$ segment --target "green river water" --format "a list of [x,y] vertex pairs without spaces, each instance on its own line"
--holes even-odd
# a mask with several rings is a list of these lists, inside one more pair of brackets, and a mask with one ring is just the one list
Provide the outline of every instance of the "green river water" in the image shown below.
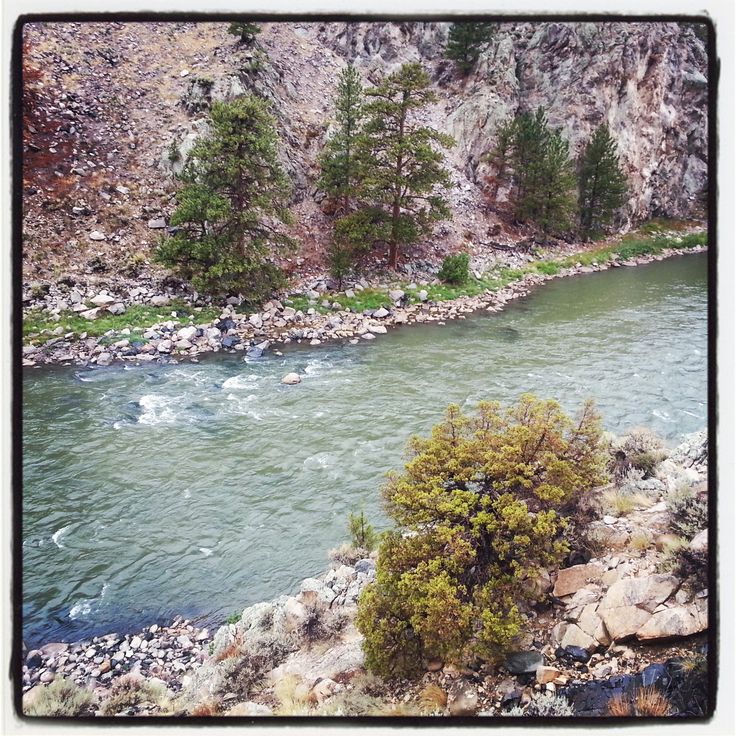
[[[672,442],[707,425],[707,258],[691,254],[659,263],[554,281],[496,315],[479,314],[463,321],[398,329],[368,344],[300,347],[245,363],[242,354],[213,354],[196,363],[26,370],[23,382],[23,622],[26,644],[73,639],[169,620],[178,613],[220,623],[230,612],[294,589],[296,582],[327,567],[326,551],[346,539],[347,512],[361,509],[382,526],[378,491],[386,471],[400,466],[405,442],[411,433],[426,433],[451,401],[470,409],[480,399],[512,401],[525,391],[556,399],[573,412],[586,396],[595,398],[607,428],[618,433],[641,424],[652,428]],[[280,377],[293,370],[304,377],[300,386],[281,386]]]

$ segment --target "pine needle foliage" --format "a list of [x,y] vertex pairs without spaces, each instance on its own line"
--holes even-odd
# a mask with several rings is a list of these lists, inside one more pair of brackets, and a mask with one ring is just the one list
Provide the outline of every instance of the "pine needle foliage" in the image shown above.
[[278,162],[277,151],[278,140],[273,119],[264,100],[248,95],[229,102],[214,102],[210,117],[210,133],[195,143],[180,176],[181,186],[177,194],[177,207],[171,218],[171,224],[179,229],[174,235],[163,240],[156,252],[157,260],[172,268],[201,291],[216,294],[241,292],[248,301],[257,302],[272,292],[282,281],[281,271],[269,260],[277,249],[292,245],[292,240],[280,230],[279,224],[292,221],[286,206],[290,191],[290,184]]
[[480,55],[490,44],[493,38],[495,28],[494,24],[486,22],[452,23],[449,30],[446,56],[456,62],[458,67],[463,74],[467,75],[479,59]]
[[585,233],[601,232],[612,222],[617,211],[625,204],[626,196],[628,190],[626,177],[620,165],[616,145],[606,124],[602,124],[596,130],[582,153],[579,163],[579,198],[580,226]]
[[261,32],[261,27],[254,23],[248,22],[232,22],[228,28],[228,32],[239,37],[239,42],[248,45],[252,44],[255,40],[256,35]]
[[389,241],[389,267],[396,268],[401,247],[416,242],[431,230],[434,224],[452,216],[442,191],[450,186],[450,175],[443,165],[444,157],[440,149],[454,146],[453,138],[419,123],[421,111],[437,100],[426,72],[419,63],[407,63],[373,87],[366,90],[365,121],[360,138],[360,199],[363,206],[379,211],[383,216],[373,219],[376,225],[370,241]]
[[545,233],[565,231],[570,227],[575,209],[575,196],[576,178],[572,162],[569,155],[569,144],[562,136],[560,130],[550,128],[544,108],[539,107],[535,113],[523,112],[501,126],[498,132],[496,144],[486,157],[496,168],[496,182],[508,185],[511,191],[510,196],[514,209],[514,217],[523,222],[533,222]]
[[512,644],[522,625],[518,602],[529,592],[523,581],[535,571],[559,564],[569,549],[562,535],[566,525],[565,514],[584,493],[603,480],[606,457],[601,445],[600,419],[591,402],[586,403],[576,421],[567,416],[556,402],[540,400],[527,393],[516,405],[504,410],[498,402],[481,402],[475,415],[466,415],[454,404],[447,409],[444,420],[433,428],[430,438],[412,438],[408,450],[409,458],[403,472],[392,474],[382,491],[386,510],[397,526],[383,537],[379,550],[376,581],[366,588],[359,601],[357,626],[363,634],[367,667],[383,676],[412,676],[418,674],[423,658],[467,664],[475,660],[497,661]]

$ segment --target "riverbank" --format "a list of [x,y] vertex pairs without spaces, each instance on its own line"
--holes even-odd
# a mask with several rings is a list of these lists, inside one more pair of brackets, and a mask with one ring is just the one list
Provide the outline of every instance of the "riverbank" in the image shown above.
[[28,311],[24,318],[23,366],[30,367],[46,364],[106,366],[118,361],[137,363],[194,360],[203,353],[225,351],[259,357],[268,349],[294,342],[312,345],[340,341],[352,344],[372,340],[394,328],[411,324],[434,323],[441,324],[483,310],[495,312],[549,280],[644,264],[686,253],[699,253],[707,250],[706,233],[698,232],[659,234],[636,240],[630,238],[557,257],[532,259],[514,268],[504,266],[472,277],[468,284],[457,287],[423,280],[380,289],[363,280],[338,293],[310,289],[266,304],[258,312],[240,313],[238,299],[230,299],[222,309],[181,301],[175,293],[162,294],[140,287],[127,292],[132,305],[120,295],[107,290],[80,292],[70,287],[68,300],[56,300],[51,312]]
[[[599,549],[595,555],[540,578],[538,603],[524,610],[524,633],[515,644],[519,651],[500,665],[485,664],[473,670],[438,661],[424,662],[425,674],[417,681],[381,681],[365,672],[360,634],[353,626],[359,594],[376,576],[375,558],[346,546],[330,553],[334,563],[324,575],[303,580],[297,593],[250,606],[212,636],[181,619],[169,627],[150,626],[136,634],[103,636],[73,644],[52,643],[25,654],[22,676],[24,711],[38,715],[53,683],[71,682],[85,705],[73,715],[200,715],[258,716],[279,715],[554,715],[535,711],[545,697],[562,715],[613,716],[611,702],[634,703],[642,689],[655,687],[662,697],[653,715],[702,715],[707,712],[706,694],[693,689],[692,677],[705,681],[704,633],[708,627],[708,591],[701,578],[667,567],[671,550],[681,546],[707,556],[707,529],[700,528],[692,538],[674,542],[672,495],[687,487],[699,503],[707,503],[707,433],[702,430],[661,456],[649,477],[632,474],[617,485],[592,490],[590,502],[595,513],[584,534]],[[631,433],[621,446],[653,446],[653,439]]]

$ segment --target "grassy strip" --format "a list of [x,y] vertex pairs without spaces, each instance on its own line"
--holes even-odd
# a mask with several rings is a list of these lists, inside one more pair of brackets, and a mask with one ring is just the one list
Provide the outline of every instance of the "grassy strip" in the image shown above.
[[[607,263],[612,260],[625,260],[648,255],[655,255],[667,249],[690,249],[707,244],[707,233],[703,232],[674,236],[662,232],[682,229],[677,221],[653,221],[641,227],[636,233],[626,236],[619,243],[607,244],[562,258],[536,261],[520,269],[501,268],[478,279],[472,276],[466,283],[457,285],[442,283],[409,289],[405,283],[401,285],[409,304],[419,303],[418,292],[424,288],[430,301],[450,301],[463,296],[476,296],[489,291],[497,291],[531,273],[555,275],[564,269],[580,265],[590,266]],[[188,323],[191,317],[195,323],[208,323],[220,315],[219,308],[195,308],[180,300],[173,300],[167,307],[159,308],[148,305],[132,305],[123,315],[113,315],[102,312],[99,318],[91,322],[70,311],[62,313],[58,321],[52,320],[50,314],[44,310],[30,310],[23,318],[23,335],[26,342],[31,344],[47,339],[48,333],[61,326],[64,331],[98,337],[112,331],[109,342],[120,339],[120,331],[125,328],[141,331],[153,324],[170,320],[180,323]],[[389,308],[393,306],[387,290],[367,288],[348,298],[345,294],[324,295],[313,303],[304,295],[293,296],[284,300],[285,304],[305,313],[311,308],[321,314],[333,312],[332,307],[321,306],[323,300],[339,304],[341,309],[357,313],[382,307]]]
[[[174,300],[165,307],[155,307],[148,305],[131,305],[124,314],[117,315],[101,312],[97,319],[90,321],[71,311],[61,312],[58,321],[53,320],[46,310],[31,310],[23,317],[23,335],[27,342],[33,342],[31,338],[38,337],[43,330],[52,331],[61,326],[65,333],[72,332],[78,335],[86,332],[88,336],[99,337],[110,331],[118,333],[125,328],[142,330],[153,324],[170,320],[188,323],[190,317],[197,323],[210,322],[220,314],[220,310],[215,308],[202,308],[198,311],[190,305],[180,300]],[[175,317],[171,317],[173,312],[177,313]]]

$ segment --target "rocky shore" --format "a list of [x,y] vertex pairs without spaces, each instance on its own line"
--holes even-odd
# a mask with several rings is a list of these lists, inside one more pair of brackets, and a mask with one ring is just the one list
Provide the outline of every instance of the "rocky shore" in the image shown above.
[[[305,343],[313,346],[336,341],[353,344],[374,339],[394,328],[414,324],[442,324],[451,319],[463,319],[477,311],[498,312],[513,300],[526,296],[533,289],[549,280],[602,271],[612,268],[636,266],[683,254],[681,250],[673,249],[628,260],[613,260],[589,266],[580,264],[560,270],[557,274],[530,273],[503,288],[474,296],[462,296],[450,301],[431,302],[422,282],[388,291],[392,305],[359,313],[343,310],[332,294],[311,289],[304,291],[310,305],[306,310],[298,310],[275,299],[266,303],[261,311],[247,314],[239,312],[239,298],[230,298],[215,320],[197,323],[192,316],[185,325],[176,317],[176,311],[139,333],[127,328],[97,338],[66,331],[59,325],[42,344],[23,346],[23,366],[30,367],[44,364],[109,365],[117,360],[139,364],[146,362],[170,362],[183,359],[193,360],[205,353],[225,351],[259,358],[268,348],[293,343]],[[65,293],[45,302],[52,315],[70,308],[92,322],[105,313],[122,315],[133,304],[147,304],[165,310],[178,295],[173,287],[162,293],[143,286],[120,291],[70,288]],[[353,283],[344,293],[351,297],[368,286],[367,281]],[[708,248],[701,246],[685,251],[690,254],[704,252]],[[330,311],[323,314],[317,307]]]
[[[376,577],[375,557],[346,545],[331,552],[332,565],[326,573],[303,581],[297,593],[247,607],[238,620],[221,626],[212,636],[184,619],[123,636],[112,634],[73,644],[52,643],[26,653],[22,675],[24,711],[31,712],[50,684],[62,677],[90,694],[89,715],[448,715],[452,716],[557,715],[599,716],[628,715],[702,715],[707,712],[705,636],[708,626],[708,588],[704,578],[667,563],[674,548],[707,557],[708,533],[702,521],[689,532],[693,537],[673,541],[673,528],[678,522],[673,497],[686,491],[693,502],[707,507],[707,435],[705,431],[691,435],[673,451],[662,451],[651,473],[628,472],[616,484],[590,492],[595,516],[585,534],[598,553],[536,580],[538,604],[524,610],[525,626],[516,648],[501,665],[484,665],[469,669],[439,661],[424,661],[425,675],[418,681],[380,681],[365,672],[360,634],[353,625],[360,591]],[[648,447],[646,434],[622,445]],[[641,709],[656,707],[645,699],[657,695],[656,713]]]

